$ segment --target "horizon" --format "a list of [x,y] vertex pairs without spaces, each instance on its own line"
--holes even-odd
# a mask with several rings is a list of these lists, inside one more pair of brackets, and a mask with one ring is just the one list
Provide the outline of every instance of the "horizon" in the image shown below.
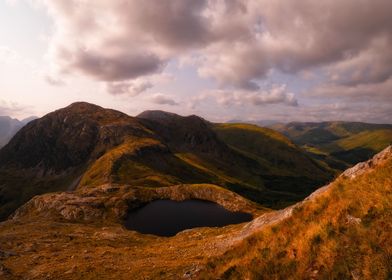
[[[146,110],[161,110],[184,115],[197,115],[214,122],[227,122],[233,120],[248,122],[264,121],[291,122],[320,122],[339,121],[392,124],[392,18],[390,14],[392,2],[384,0],[356,2],[352,0],[343,2],[332,0],[321,3],[306,1],[295,3],[285,0],[273,1],[201,1],[185,3],[178,1],[98,1],[93,2],[30,0],[0,0],[0,15],[2,23],[0,29],[0,114],[20,120],[32,116],[41,116],[80,100],[135,116]],[[280,20],[284,13],[286,21]],[[226,17],[233,19],[227,23]]]
[[[266,119],[244,120],[236,119],[231,119],[224,121],[221,123],[244,123],[255,124],[259,126],[264,126],[268,127],[269,125],[278,124],[304,123],[340,123],[338,122],[345,123],[354,123],[383,124],[390,124],[392,123],[367,122],[355,121],[333,120],[335,119],[312,122],[313,121],[290,121],[286,122],[274,120]],[[13,118],[12,116],[4,115],[0,115],[0,117],[7,117],[21,122],[31,118],[37,119],[42,118],[51,113],[55,111],[63,109],[76,103],[86,103],[104,108],[105,109],[109,109],[116,110],[120,112],[125,113],[119,110],[102,106],[95,104],[83,101],[76,101],[64,107],[58,108],[41,116],[36,116],[32,115],[24,118]],[[212,121],[207,118],[194,114],[184,115],[165,110],[153,109],[148,109],[133,115],[126,114],[132,117],[137,117],[141,114],[148,111],[159,111],[167,113],[173,113],[183,117],[186,117],[194,115],[202,118],[208,121]],[[262,122],[271,122],[271,124],[265,125],[259,124]],[[218,123],[220,122],[215,122]]]

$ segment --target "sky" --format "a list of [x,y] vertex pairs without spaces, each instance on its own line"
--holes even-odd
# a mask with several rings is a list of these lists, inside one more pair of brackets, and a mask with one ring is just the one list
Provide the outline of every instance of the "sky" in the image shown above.
[[246,121],[273,120],[284,122],[297,121],[322,121],[335,120],[392,123],[392,0],[297,0],[110,0],[0,0],[0,114],[22,119],[31,115],[40,116],[78,101],[86,101],[108,108],[113,108],[134,116],[145,110],[163,110],[185,115],[196,114],[212,121],[242,120]]

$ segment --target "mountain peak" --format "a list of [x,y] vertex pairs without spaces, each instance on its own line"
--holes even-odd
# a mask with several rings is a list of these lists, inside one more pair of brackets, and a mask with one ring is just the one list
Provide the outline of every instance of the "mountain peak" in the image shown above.
[[81,101],[79,102],[75,102],[64,108],[59,110],[68,110],[85,111],[91,111],[104,110],[104,108],[100,106],[86,102]]

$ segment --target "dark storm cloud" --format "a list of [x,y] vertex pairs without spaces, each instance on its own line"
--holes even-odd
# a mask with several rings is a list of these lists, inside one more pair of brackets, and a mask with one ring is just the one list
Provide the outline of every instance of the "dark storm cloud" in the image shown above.
[[151,54],[123,54],[110,56],[99,53],[99,54],[88,51],[81,51],[73,55],[73,60],[69,66],[69,67],[80,70],[86,74],[94,77],[99,80],[106,81],[118,81],[132,79],[157,72],[161,70],[164,64],[164,62],[155,55]]

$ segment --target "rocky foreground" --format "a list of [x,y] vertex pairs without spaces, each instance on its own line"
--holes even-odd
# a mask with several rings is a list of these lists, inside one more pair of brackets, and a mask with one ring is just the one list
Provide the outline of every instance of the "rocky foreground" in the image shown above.
[[[296,225],[290,227],[306,226],[306,216],[304,212],[303,221],[296,219],[302,210],[323,203],[322,198],[328,198],[342,185],[348,185],[352,182],[373,176],[379,170],[387,174],[392,162],[392,147],[389,147],[368,162],[359,164],[343,173],[335,182],[318,190],[302,202],[279,211],[269,211],[258,206],[227,190],[211,185],[181,185],[157,189],[105,184],[99,187],[72,192],[52,193],[35,197],[16,211],[11,218],[0,224],[0,278],[9,279],[149,279],[210,278],[217,277],[235,279],[242,275],[252,279],[260,278],[258,274],[251,271],[256,267],[249,267],[248,259],[253,265],[256,250],[259,258],[262,251],[260,235],[270,232],[279,236],[286,223],[296,221]],[[121,224],[128,210],[152,200],[161,198],[179,200],[194,198],[215,201],[230,210],[247,212],[253,214],[255,218],[252,222],[218,228],[200,228],[183,231],[171,238],[146,235],[126,230]],[[303,262],[305,267],[290,268],[301,277],[318,279],[329,274],[314,263]],[[368,190],[369,199],[380,196],[382,191],[384,196],[391,196],[392,181],[383,175],[383,186],[380,190],[375,187]],[[345,228],[352,224],[358,227],[365,218],[344,210]],[[302,262],[301,248],[296,248],[287,253],[276,256],[276,259],[290,257],[295,262]],[[380,241],[384,246],[382,256],[392,256],[391,240],[380,234]],[[372,279],[363,272],[350,267],[349,271],[352,279]],[[379,275],[389,273],[384,269],[388,262],[379,264]],[[391,216],[382,216],[384,225],[391,222]],[[384,205],[385,211],[390,211],[390,200],[386,199]],[[320,213],[336,202],[330,199]],[[323,245],[324,236],[320,235],[315,242]],[[333,224],[336,217],[322,217]],[[279,279],[279,274],[274,270],[270,274]],[[260,268],[266,265],[258,258]],[[346,193],[343,191],[337,195],[345,197]],[[354,205],[359,203],[349,196]],[[246,246],[253,243],[251,250]],[[376,250],[380,246],[376,241]],[[292,274],[293,279],[299,278]],[[355,185],[348,187],[355,189]],[[308,238],[305,233],[303,239]],[[358,195],[358,199],[364,198]]]

